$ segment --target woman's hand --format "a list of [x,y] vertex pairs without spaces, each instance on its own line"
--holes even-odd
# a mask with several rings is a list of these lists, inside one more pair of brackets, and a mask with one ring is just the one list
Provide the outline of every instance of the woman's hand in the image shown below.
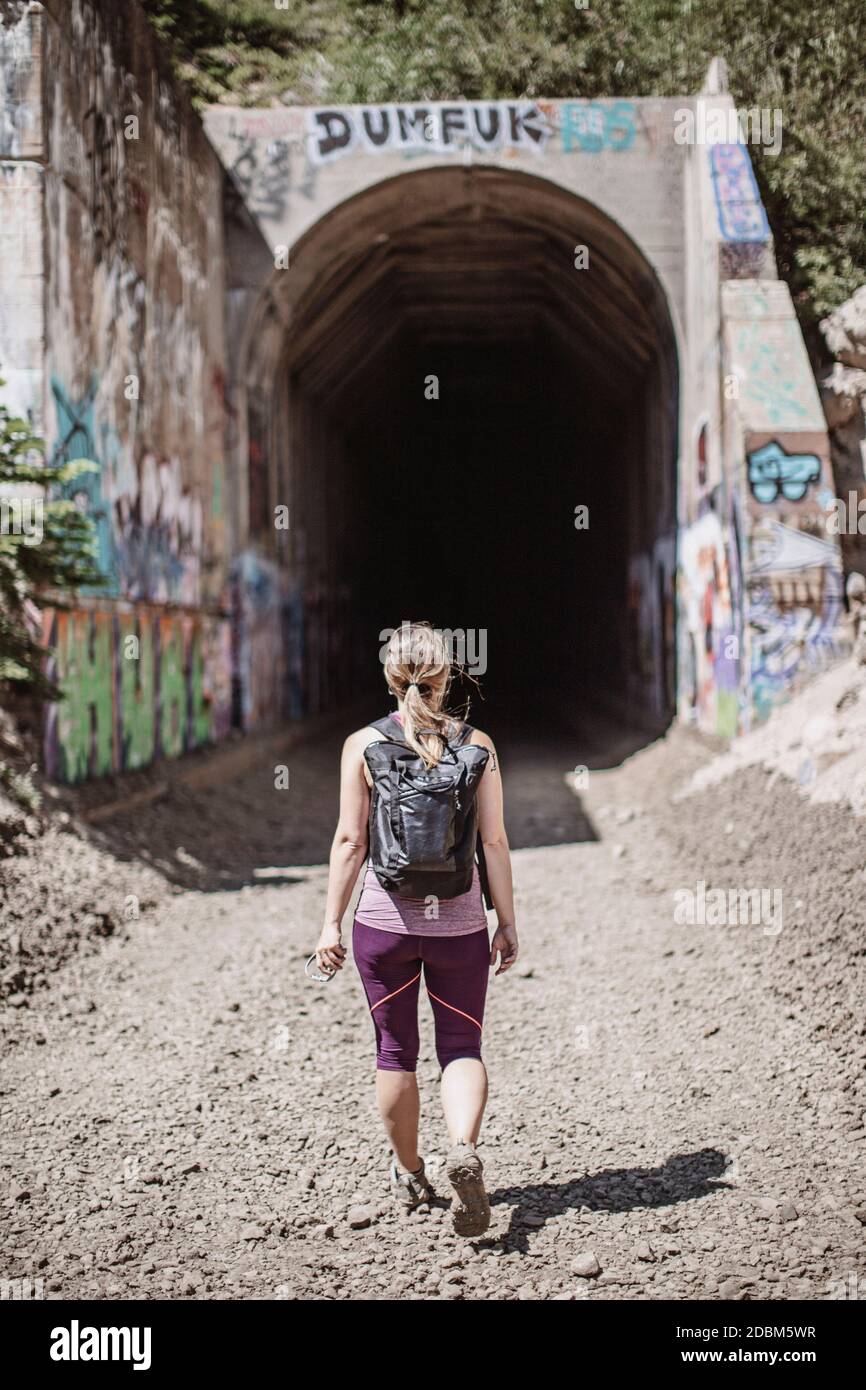
[[319,968],[326,971],[333,972],[342,968],[346,957],[346,950],[342,943],[341,929],[339,924],[327,924],[323,927],[315,952]]
[[495,973],[497,975],[506,971],[511,968],[518,958],[518,943],[517,930],[514,925],[499,925],[496,930],[492,939],[490,965],[495,966],[498,952],[501,961]]

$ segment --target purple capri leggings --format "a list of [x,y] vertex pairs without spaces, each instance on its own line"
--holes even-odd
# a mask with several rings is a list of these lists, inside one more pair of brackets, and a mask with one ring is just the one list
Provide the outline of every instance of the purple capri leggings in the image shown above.
[[377,1070],[415,1072],[419,1053],[418,998],[422,970],[434,1017],[437,1058],[442,1069],[455,1059],[465,1057],[480,1058],[482,1025],[490,962],[490,948],[487,928],[459,936],[400,934],[354,921],[353,930],[353,952],[374,1022],[377,1046]]

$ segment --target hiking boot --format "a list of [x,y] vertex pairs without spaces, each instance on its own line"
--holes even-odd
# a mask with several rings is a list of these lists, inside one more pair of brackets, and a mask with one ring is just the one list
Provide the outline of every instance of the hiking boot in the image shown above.
[[467,1237],[479,1236],[485,1232],[490,1224],[491,1214],[482,1174],[483,1165],[472,1144],[462,1141],[454,1145],[448,1155],[446,1163],[447,1174],[455,1193],[455,1199],[452,1204],[452,1221],[455,1234]]
[[391,1191],[396,1200],[409,1211],[423,1204],[429,1202],[434,1195],[432,1187],[426,1176],[423,1158],[419,1169],[414,1172],[404,1172],[399,1170],[395,1159],[391,1161],[390,1174],[390,1183]]

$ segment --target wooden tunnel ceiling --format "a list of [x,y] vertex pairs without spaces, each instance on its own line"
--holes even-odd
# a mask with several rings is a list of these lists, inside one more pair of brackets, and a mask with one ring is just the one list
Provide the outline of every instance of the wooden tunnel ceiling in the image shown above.
[[[569,367],[593,401],[622,405],[624,388],[644,376],[654,357],[673,348],[664,296],[654,272],[629,240],[592,206],[545,184],[544,206],[533,208],[536,180],[490,171],[486,184],[477,175],[454,196],[456,180],[437,180],[435,171],[390,181],[377,209],[375,192],[363,195],[366,204],[354,225],[350,220],[341,239],[331,228],[318,247],[315,228],[299,250],[308,272],[308,289],[292,311],[283,364],[301,388],[336,409],[345,420],[376,408],[376,382],[412,360],[460,348],[483,376],[486,348],[508,345],[536,359],[553,353],[570,360]],[[575,246],[588,246],[589,268],[575,269]],[[399,204],[394,208],[393,185],[405,185]]]

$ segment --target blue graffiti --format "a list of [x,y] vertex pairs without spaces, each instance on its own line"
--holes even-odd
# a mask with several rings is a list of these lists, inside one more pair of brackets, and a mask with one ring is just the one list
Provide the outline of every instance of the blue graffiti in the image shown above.
[[715,144],[710,147],[710,169],[720,231],[724,241],[735,243],[763,243],[770,237],[770,230],[748,151],[739,144]]
[[844,651],[838,636],[838,625],[843,611],[842,580],[837,561],[837,566],[825,566],[820,607],[801,605],[781,610],[770,584],[762,582],[751,589],[749,600],[749,613],[752,632],[751,663],[751,687],[756,716],[759,721],[766,719],[774,707],[785,695],[797,675],[802,671],[817,672]]
[[630,149],[635,142],[637,131],[636,108],[632,101],[618,101],[608,104],[593,102],[567,102],[562,107],[561,128],[563,152],[572,152],[575,148],[585,153],[598,153],[606,149],[616,152]]
[[777,441],[773,441],[748,454],[748,477],[752,493],[756,500],[763,504],[773,503],[780,494],[789,502],[801,501],[805,496],[809,486],[817,484],[820,479],[821,467],[820,459],[814,454],[788,454]]
[[75,502],[90,518],[95,530],[97,564],[109,582],[100,592],[110,595],[117,595],[115,544],[112,527],[111,506],[103,491],[104,454],[97,441],[94,406],[98,383],[94,375],[80,399],[75,402],[55,377],[51,383],[57,414],[57,437],[52,454],[52,463],[58,464],[84,458],[99,464],[99,471],[83,474],[59,488],[59,495]]

